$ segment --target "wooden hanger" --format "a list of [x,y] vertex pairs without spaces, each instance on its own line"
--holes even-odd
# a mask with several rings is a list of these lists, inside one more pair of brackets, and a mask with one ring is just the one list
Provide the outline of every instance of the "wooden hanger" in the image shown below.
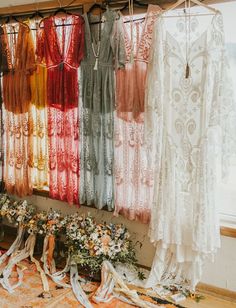
[[[148,7],[148,3],[143,3],[137,0],[133,0],[133,5],[135,5],[141,7]],[[128,8],[129,4],[129,0],[125,5],[125,6],[120,9],[120,11],[123,11]]]
[[98,9],[100,9],[102,13],[103,12],[107,9],[106,8],[103,3],[97,3],[95,2],[89,9],[87,13],[87,14],[91,14],[93,10]]
[[72,15],[72,13],[71,13],[64,8],[62,7],[58,8],[53,14],[53,16],[55,16],[60,13],[63,13],[67,15]]
[[182,4],[186,2],[191,2],[197,5],[205,8],[211,11],[215,14],[219,12],[218,10],[210,6],[209,6],[198,0],[179,0],[174,4],[172,5],[163,12],[164,13],[168,12],[169,11],[173,10]]
[[[30,28],[28,24],[17,19],[17,17],[11,14],[8,17],[7,15],[7,19],[3,22],[3,26],[4,24],[6,25],[12,22],[20,24],[27,28],[29,31],[30,29]],[[13,32],[9,32],[6,34],[16,34],[19,32],[14,30]]]
[[37,18],[36,17],[40,18],[44,18],[44,16],[41,12],[37,10],[38,11],[36,11],[28,18],[33,19]]

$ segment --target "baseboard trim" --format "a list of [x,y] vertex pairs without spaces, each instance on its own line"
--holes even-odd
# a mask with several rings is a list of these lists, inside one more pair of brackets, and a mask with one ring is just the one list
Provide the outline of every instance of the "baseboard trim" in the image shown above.
[[197,290],[202,293],[208,294],[218,298],[227,300],[232,302],[236,302],[236,292],[210,285],[203,283],[199,283],[197,286]]

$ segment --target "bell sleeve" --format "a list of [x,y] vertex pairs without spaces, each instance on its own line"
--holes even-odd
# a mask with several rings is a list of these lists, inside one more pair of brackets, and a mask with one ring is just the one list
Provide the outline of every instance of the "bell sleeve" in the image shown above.
[[114,64],[115,70],[119,69],[123,69],[125,68],[126,56],[125,49],[124,36],[124,32],[121,18],[117,17],[117,14],[115,19],[114,17],[114,22],[113,29],[110,40],[114,58]]
[[219,142],[221,157],[221,169],[222,179],[227,178],[230,169],[229,167],[236,163],[236,105],[235,92],[234,92],[231,74],[228,58],[224,47],[222,53],[222,57],[220,65],[220,79],[218,87],[218,100],[217,104],[218,108],[218,123],[220,130],[219,138]]
[[77,61],[79,67],[80,63],[84,57],[84,51],[85,45],[84,47],[85,37],[85,24],[83,18],[80,25],[79,36],[78,46]]
[[38,30],[37,34],[36,43],[36,50],[37,62],[40,63],[44,63],[45,61],[45,46],[46,46],[44,29],[42,28],[41,27],[43,27],[43,25],[40,25],[40,27]]

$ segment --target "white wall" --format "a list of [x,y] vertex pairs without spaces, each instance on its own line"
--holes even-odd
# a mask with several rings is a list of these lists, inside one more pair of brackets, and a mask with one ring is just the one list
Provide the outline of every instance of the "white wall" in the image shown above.
[[232,291],[236,291],[236,238],[221,236],[221,247],[216,255],[215,262],[213,263],[208,262],[204,269],[204,273],[202,278],[202,282],[222,288],[227,289]]
[[[152,263],[152,259],[155,251],[153,245],[149,242],[148,233],[148,226],[137,222],[133,222],[121,217],[114,217],[112,213],[109,212],[86,207],[77,208],[76,206],[71,206],[66,203],[35,195],[25,198],[37,206],[41,210],[47,210],[51,207],[60,210],[64,215],[76,212],[85,213],[90,212],[95,217],[97,221],[110,221],[116,223],[121,223],[125,224],[131,233],[133,242],[140,241],[142,245],[141,249],[137,244],[137,253],[138,263],[150,267]],[[232,291],[236,291],[236,238],[221,237],[222,243],[222,247],[218,252],[214,263],[207,263],[204,269],[204,274],[202,280],[202,282],[218,287],[228,289]]]

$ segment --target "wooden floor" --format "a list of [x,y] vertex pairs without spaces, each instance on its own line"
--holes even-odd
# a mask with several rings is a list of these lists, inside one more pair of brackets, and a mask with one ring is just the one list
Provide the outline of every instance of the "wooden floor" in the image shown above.
[[236,300],[235,298],[235,302],[230,301],[218,298],[214,296],[209,295],[205,295],[202,293],[205,297],[206,298],[202,300],[198,303],[190,299],[187,300],[180,303],[178,304],[182,305],[187,308],[236,308]]
[[[233,301],[222,299],[219,297],[207,294],[203,294],[205,293],[201,291],[205,289],[202,289],[199,293],[203,295],[204,295],[205,298],[203,299],[198,303],[191,299],[188,299],[179,303],[179,305],[182,305],[183,307],[190,308],[236,308],[236,295],[234,300]],[[3,249],[8,249],[9,247],[9,241],[5,242],[4,240],[4,242],[0,242],[0,247]],[[14,239],[14,236],[11,238]]]

